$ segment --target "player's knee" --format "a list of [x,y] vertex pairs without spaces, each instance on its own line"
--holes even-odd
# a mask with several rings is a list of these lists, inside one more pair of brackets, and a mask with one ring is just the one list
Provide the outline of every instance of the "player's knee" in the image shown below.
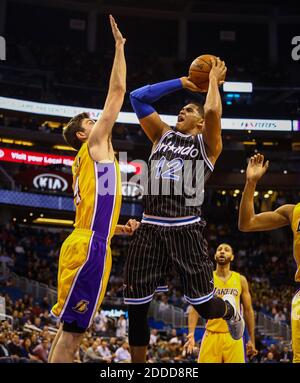
[[148,345],[150,337],[150,331],[147,316],[150,303],[138,305],[129,305],[128,311],[129,325],[128,337],[130,346],[143,346]]

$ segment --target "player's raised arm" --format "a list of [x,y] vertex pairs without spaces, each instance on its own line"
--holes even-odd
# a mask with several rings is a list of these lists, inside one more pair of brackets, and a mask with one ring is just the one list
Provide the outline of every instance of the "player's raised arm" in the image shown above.
[[218,58],[216,59],[211,59],[212,65],[209,76],[209,86],[205,104],[204,107],[204,122],[202,132],[208,156],[211,161],[214,165],[222,150],[221,126],[222,106],[221,97],[219,91],[219,86],[225,78],[227,69],[224,62]]
[[238,221],[239,230],[247,232],[248,231],[260,231],[276,229],[290,224],[294,207],[296,205],[288,204],[284,205],[273,211],[255,214],[254,203],[254,194],[258,180],[264,175],[269,165],[269,161],[264,162],[264,155],[258,154],[250,158],[246,173],[246,182],[241,201],[239,211],[239,223]]
[[[126,64],[124,52],[124,45],[126,41],[119,30],[114,18],[110,14],[110,23],[115,42],[115,53],[113,65],[111,73],[108,92],[103,110],[103,112],[93,127],[88,140],[89,149],[104,142],[106,144],[109,137],[110,137],[113,126],[121,109],[126,91]],[[103,148],[109,145],[103,145]]]

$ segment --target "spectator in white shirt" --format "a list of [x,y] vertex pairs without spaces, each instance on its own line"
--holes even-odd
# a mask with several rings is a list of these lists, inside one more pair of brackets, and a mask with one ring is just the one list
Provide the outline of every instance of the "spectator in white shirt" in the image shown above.
[[278,314],[277,312],[274,318],[275,322],[284,322],[286,321],[286,317],[284,313],[283,314],[282,310],[279,310]]
[[117,363],[130,363],[131,361],[131,356],[128,350],[129,350],[129,344],[126,342],[124,342],[121,347],[117,349],[116,354],[114,361]]
[[161,301],[160,301],[158,310],[161,312],[166,310],[170,307],[168,303],[168,296],[165,294],[163,294],[161,298]]
[[121,315],[118,320],[117,322],[116,331],[116,337],[126,338],[126,331],[127,323],[124,315]]
[[113,356],[109,348],[108,347],[108,342],[104,339],[102,339],[100,344],[97,348],[97,351],[101,358],[108,363],[111,363]]
[[149,345],[152,346],[156,344],[159,337],[157,329],[152,329],[151,332],[150,338]]
[[105,315],[104,315],[101,310],[100,312],[98,312],[94,319],[94,323],[93,324],[94,330],[97,336],[102,336],[106,334],[107,328],[107,323],[108,321]]

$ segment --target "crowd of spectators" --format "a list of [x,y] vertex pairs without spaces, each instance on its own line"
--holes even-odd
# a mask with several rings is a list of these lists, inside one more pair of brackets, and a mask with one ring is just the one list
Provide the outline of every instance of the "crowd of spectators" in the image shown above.
[[[237,209],[240,200],[229,195],[225,196],[219,192],[210,190],[207,194],[208,198],[215,201],[203,212],[203,216],[207,218],[206,236],[209,246],[209,252],[212,260],[218,244],[227,241],[234,250],[235,258],[232,267],[247,277],[252,289],[253,301],[256,308],[263,310],[273,316],[277,314],[277,320],[289,320],[290,304],[291,298],[296,287],[293,281],[296,267],[292,254],[292,235],[288,228],[272,232],[250,233],[241,233],[237,227]],[[0,262],[5,264],[17,274],[45,284],[52,288],[56,288],[56,280],[60,247],[70,231],[66,230],[44,230],[10,223],[0,227]],[[123,270],[131,237],[121,236],[115,236],[112,241],[113,265],[106,296],[111,299],[122,298],[123,290]],[[268,199],[256,198],[256,211],[274,209],[279,205],[287,202],[292,203],[300,196],[290,194],[286,195],[280,192],[273,192],[277,196]],[[168,301],[185,309],[186,305],[177,275],[171,272],[168,282],[169,288]],[[230,216],[230,220],[218,222],[215,217],[221,213],[225,216]]]
[[[12,321],[0,317],[0,363],[47,363],[51,346],[58,328],[58,322],[48,314],[50,307],[46,297],[40,302],[34,302],[32,296],[26,294],[22,297],[13,301],[8,294],[4,294],[6,305],[6,313],[12,317]],[[107,325],[109,319],[101,310],[95,317],[92,327],[85,333],[74,360],[75,363],[125,363],[131,361],[127,337],[127,320],[123,314],[118,319],[114,318],[115,326],[114,333],[109,333]],[[188,354],[184,346],[187,340],[186,333],[179,329],[169,327],[165,329],[151,328],[150,340],[146,359],[150,363],[196,363],[199,351],[200,341],[197,342],[192,353]],[[257,356],[247,362],[254,363],[292,363],[292,352],[289,344],[282,341],[273,341],[257,333],[256,338]]]
[[[232,246],[235,256],[232,268],[246,276],[249,282],[254,310],[265,314],[277,322],[290,324],[290,311],[291,300],[297,287],[293,280],[296,267],[292,254],[292,235],[288,228],[272,232],[250,233],[241,233],[237,227],[237,211],[238,199],[231,196],[215,193],[212,198],[222,197],[214,211],[211,207],[203,212],[209,222],[206,229],[206,236],[209,246],[209,252],[212,259],[217,246],[222,242],[228,242]],[[19,275],[45,284],[55,289],[60,246],[69,233],[69,230],[48,230],[9,223],[0,227],[0,264]],[[50,306],[46,300],[37,304],[31,297],[25,296],[20,300],[13,301],[6,296],[7,312],[13,319],[11,331],[29,344],[27,331],[38,331],[41,347],[36,350],[42,351],[51,344],[51,339],[56,329],[56,324],[49,314]],[[123,273],[130,237],[116,236],[112,241],[113,265],[104,303],[123,305]],[[126,341],[127,331],[127,320],[122,315],[118,320],[107,317],[101,312],[96,317],[89,338],[82,347],[90,348],[89,356],[95,354],[103,339],[108,339],[108,348],[111,342],[108,338],[116,338],[119,343]],[[171,306],[178,306],[186,312],[188,305],[183,296],[183,292],[176,274],[171,271],[168,282],[169,292],[164,294],[157,294],[155,298],[161,311],[166,310]],[[275,208],[280,204],[296,201],[299,196],[289,193],[280,192],[273,198],[256,200],[257,212]],[[167,340],[160,336],[158,344],[149,350],[149,361],[162,361]],[[271,362],[277,360],[285,345],[278,344],[276,353],[268,349],[269,345],[262,345],[262,353],[259,361]],[[185,355],[182,341],[180,347],[171,346],[170,360],[185,360],[192,357]],[[225,222],[209,216],[216,214],[225,208],[230,210],[223,216],[230,217]],[[13,287],[13,279],[7,278],[1,285],[5,287]],[[10,332],[6,337],[6,343],[12,340],[13,336]],[[127,345],[125,344],[121,353],[125,354]],[[106,357],[112,361],[115,357],[111,358],[107,352]],[[289,359],[288,354],[284,354],[283,359]],[[35,356],[32,345],[31,355]],[[48,338],[48,346],[43,341]],[[169,345],[165,354],[169,355]],[[2,325],[9,326],[5,321]],[[84,357],[78,357],[81,362]]]

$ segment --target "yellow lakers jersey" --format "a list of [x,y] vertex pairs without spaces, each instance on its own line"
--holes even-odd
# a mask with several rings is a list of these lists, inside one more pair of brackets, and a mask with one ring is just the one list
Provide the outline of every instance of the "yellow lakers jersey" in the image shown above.
[[298,203],[295,207],[293,212],[292,225],[293,237],[294,235],[293,252],[294,256],[297,266],[297,270],[295,276],[295,280],[296,282],[300,282],[300,203]]
[[[229,294],[233,295],[236,301],[236,307],[240,308],[240,298],[242,291],[241,280],[241,276],[238,272],[231,271],[231,276],[226,282],[222,281],[217,275],[215,270],[214,272],[214,287],[215,285],[214,294],[217,296],[221,297],[225,295],[225,294]],[[213,332],[217,332],[224,333],[228,332],[228,327],[226,321],[221,318],[216,319],[212,319],[208,320],[206,325],[206,329]]]
[[121,187],[121,178],[119,166],[117,160],[113,162],[99,162],[95,161],[90,157],[87,143],[84,143],[78,153],[72,166],[73,180],[74,201],[76,209],[75,228],[82,229],[88,229],[96,232],[104,238],[112,238],[118,221],[121,205],[122,196]]

